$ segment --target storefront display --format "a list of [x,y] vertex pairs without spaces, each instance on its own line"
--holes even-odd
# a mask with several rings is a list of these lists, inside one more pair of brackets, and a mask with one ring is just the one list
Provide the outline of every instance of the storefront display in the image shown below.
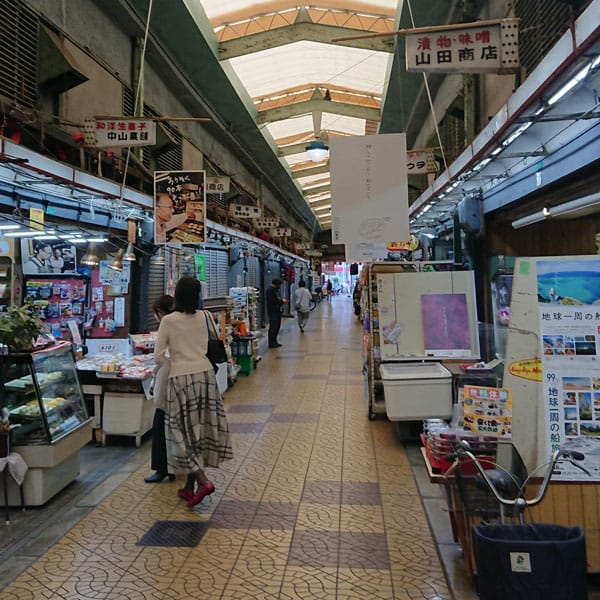
[[16,353],[3,357],[2,382],[2,405],[8,409],[12,435],[13,450],[22,456],[29,468],[24,488],[27,505],[38,505],[44,503],[77,476],[79,469],[79,449],[91,439],[91,420],[88,416],[77,376],[70,343],[59,343],[48,348],[30,353]]

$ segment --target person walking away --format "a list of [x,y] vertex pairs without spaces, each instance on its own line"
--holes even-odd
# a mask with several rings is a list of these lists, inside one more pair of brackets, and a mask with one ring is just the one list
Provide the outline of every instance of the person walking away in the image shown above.
[[[156,367],[152,386],[152,394],[155,406],[155,410],[152,427],[151,467],[155,472],[151,475],[144,478],[145,483],[158,483],[167,478],[171,481],[175,480],[175,475],[168,472],[167,455],[165,432],[165,417],[167,389],[170,367],[168,359],[161,365]],[[153,303],[153,313],[160,324],[163,317],[172,312],[174,299],[171,295],[163,295]]]
[[327,282],[326,286],[327,294],[327,298],[330,303],[331,299],[331,298],[333,294],[333,288],[331,279],[330,278]]
[[286,301],[286,300],[281,297],[279,290],[281,284],[281,280],[277,278],[272,280],[271,285],[266,292],[266,300],[267,312],[269,321],[268,340],[270,348],[277,348],[282,346],[277,340],[281,324],[282,312],[282,308]]
[[170,359],[170,370],[167,387],[166,417],[165,428],[168,470],[172,474],[187,474],[185,486],[178,490],[178,496],[186,500],[189,507],[195,506],[215,490],[214,484],[208,479],[204,470],[208,467],[218,468],[222,460],[229,459],[233,456],[224,404],[218,388],[214,369],[206,355],[208,349],[210,312],[199,310],[200,281],[192,277],[182,277],[175,287],[173,312],[163,317],[160,322],[155,352],[157,365],[163,365]]
[[303,333],[310,314],[310,304],[312,297],[310,293],[306,288],[306,284],[304,280],[300,280],[297,288],[295,291],[295,309],[297,313],[297,317],[299,329]]

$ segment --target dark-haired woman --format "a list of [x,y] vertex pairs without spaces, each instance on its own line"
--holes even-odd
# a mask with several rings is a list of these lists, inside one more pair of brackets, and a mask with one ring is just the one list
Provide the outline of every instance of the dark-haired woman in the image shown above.
[[219,392],[213,367],[206,355],[209,336],[208,319],[213,319],[209,312],[198,310],[201,283],[193,277],[184,277],[178,281],[175,291],[173,312],[161,319],[155,353],[157,365],[170,360],[170,373],[167,388],[166,423],[165,427],[169,473],[187,474],[185,486],[178,491],[178,495],[186,500],[189,507],[195,506],[206,496],[214,492],[214,485],[207,477],[204,471],[205,467],[218,467],[222,460],[232,458],[232,454],[227,421],[222,398]]
[[[171,482],[175,478],[173,474],[169,474],[167,460],[165,432],[165,418],[167,387],[170,368],[168,359],[155,369],[152,387],[152,394],[155,406],[152,430],[151,468],[156,472],[144,478],[145,483],[159,483],[168,477]],[[174,299],[171,295],[163,295],[153,303],[153,313],[160,324],[163,317],[172,312]]]

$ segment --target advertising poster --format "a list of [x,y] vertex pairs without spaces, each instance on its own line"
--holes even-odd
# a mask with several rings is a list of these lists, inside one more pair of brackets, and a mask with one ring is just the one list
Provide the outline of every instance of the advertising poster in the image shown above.
[[183,243],[203,243],[205,239],[206,206],[205,199],[205,171],[156,171],[154,181],[154,209],[155,223],[154,244]]
[[598,342],[600,338],[600,260],[555,260],[537,260],[537,295],[539,310],[542,365],[542,386],[546,417],[547,436],[550,453],[564,447],[582,452],[586,456],[583,465],[592,473],[589,477],[567,463],[560,465],[556,479],[590,481],[600,481],[600,370]]
[[425,354],[429,355],[458,356],[469,356],[471,352],[471,342],[466,294],[422,294],[421,299]]
[[45,240],[21,239],[21,250],[23,270],[23,275],[36,275],[40,274],[51,275],[77,274],[76,249],[74,245],[66,241],[54,240]]
[[512,433],[512,391],[508,389],[479,386],[464,385],[464,430],[480,435],[503,438],[510,438]]

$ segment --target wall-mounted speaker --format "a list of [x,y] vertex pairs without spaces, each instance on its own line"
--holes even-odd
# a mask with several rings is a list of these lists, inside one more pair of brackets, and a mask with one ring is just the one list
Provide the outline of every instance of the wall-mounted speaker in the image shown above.
[[460,225],[463,230],[468,233],[475,236],[480,235],[483,231],[483,217],[481,207],[481,199],[477,196],[465,196],[461,202],[457,205],[457,212]]

